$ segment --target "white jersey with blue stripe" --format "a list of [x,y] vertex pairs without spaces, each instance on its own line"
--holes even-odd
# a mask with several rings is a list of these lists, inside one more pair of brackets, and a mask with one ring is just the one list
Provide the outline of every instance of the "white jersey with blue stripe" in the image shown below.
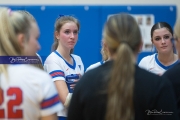
[[150,72],[154,73],[158,75],[162,75],[165,71],[172,67],[179,62],[178,60],[173,63],[172,64],[168,66],[164,66],[158,59],[158,54],[156,53],[152,55],[150,55],[145,57],[140,61],[139,66],[140,67]]
[[[66,83],[68,82],[67,77],[72,76],[72,77],[75,76],[74,80],[78,74],[78,76],[80,75],[81,77],[84,73],[84,66],[80,57],[76,55],[72,54],[71,55],[71,56],[73,60],[73,65],[70,64],[65,60],[63,58],[57,51],[55,51],[51,53],[47,58],[44,63],[44,70],[48,72],[52,77],[52,79],[53,81],[62,80],[66,82]],[[58,115],[59,116],[67,116],[67,111],[65,107],[64,109],[59,112]],[[69,90],[69,92],[71,92],[68,86],[68,83],[67,86]]]
[[99,66],[105,63],[105,61],[102,61],[95,63],[89,66],[86,70],[86,72]]
[[28,65],[9,65],[7,68],[8,77],[4,74],[0,74],[0,95],[2,95],[0,98],[0,119],[3,120],[11,119],[16,120],[14,119],[22,120],[20,119],[29,120],[37,120],[41,117],[44,117],[58,112],[63,107],[62,103],[60,103],[57,91],[54,84],[53,83],[50,76],[45,72],[32,66]]

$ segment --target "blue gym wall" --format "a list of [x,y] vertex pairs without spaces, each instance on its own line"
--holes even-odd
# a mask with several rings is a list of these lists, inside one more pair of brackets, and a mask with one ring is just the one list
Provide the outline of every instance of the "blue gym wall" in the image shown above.
[[[122,12],[126,12],[132,14],[153,14],[155,18],[155,23],[160,21],[164,21],[167,22],[173,27],[175,23],[177,9],[176,11],[176,6],[9,6],[11,9],[16,10],[26,10],[33,14],[37,21],[40,29],[41,34],[39,40],[39,42],[41,46],[41,50],[39,51],[38,52],[44,61],[47,56],[51,53],[51,46],[53,43],[54,21],[55,23],[56,18],[61,14],[66,15],[70,15],[74,16],[79,19],[81,25],[78,42],[75,48],[74,54],[80,55],[82,59],[85,67],[85,70],[89,65],[102,60],[102,58],[100,52],[101,46],[102,32],[103,26],[109,14],[114,14]],[[138,57],[138,62],[143,57],[147,55],[152,54],[152,52],[141,52]],[[131,9],[127,8],[131,7]]]

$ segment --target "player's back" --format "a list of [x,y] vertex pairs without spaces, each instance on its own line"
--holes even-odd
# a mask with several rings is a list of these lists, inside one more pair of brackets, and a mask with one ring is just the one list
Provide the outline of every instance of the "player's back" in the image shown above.
[[8,73],[8,79],[3,73],[0,77],[0,87],[1,93],[0,102],[0,119],[15,119],[36,120],[43,116],[47,116],[55,113],[61,109],[62,105],[59,101],[57,93],[53,83],[52,84],[51,78],[47,73],[32,66],[28,65],[9,65],[7,69]]

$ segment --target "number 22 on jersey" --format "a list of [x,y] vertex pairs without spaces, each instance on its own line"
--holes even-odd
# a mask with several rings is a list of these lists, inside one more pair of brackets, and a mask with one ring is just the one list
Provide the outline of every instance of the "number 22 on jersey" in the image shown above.
[[[13,119],[18,119],[23,118],[23,110],[19,109],[16,109],[15,106],[19,106],[21,105],[23,101],[22,100],[22,90],[20,88],[16,87],[9,87],[11,88],[7,89],[7,91],[3,91],[0,87],[0,119],[4,118]],[[16,97],[12,97],[15,99],[10,99],[7,101],[5,101],[4,96],[9,97],[15,96]],[[2,109],[2,104],[5,104],[3,108]],[[6,115],[8,116],[5,116]]]

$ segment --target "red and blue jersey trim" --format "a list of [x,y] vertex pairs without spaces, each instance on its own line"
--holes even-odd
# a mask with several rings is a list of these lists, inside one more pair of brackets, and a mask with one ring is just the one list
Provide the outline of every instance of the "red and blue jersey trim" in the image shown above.
[[46,99],[41,102],[41,109],[44,109],[49,108],[59,103],[60,103],[59,97],[58,94],[54,95],[53,97]]
[[52,78],[59,77],[65,77],[64,72],[60,70],[56,70],[49,73],[50,74]]

